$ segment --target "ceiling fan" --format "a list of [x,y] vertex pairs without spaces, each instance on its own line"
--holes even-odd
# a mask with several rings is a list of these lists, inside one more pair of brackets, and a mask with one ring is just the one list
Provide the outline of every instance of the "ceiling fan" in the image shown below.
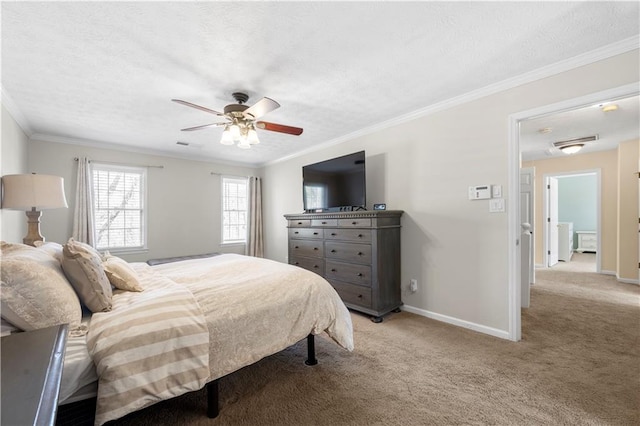
[[295,127],[264,121],[256,121],[261,117],[280,107],[279,103],[267,97],[263,98],[251,106],[244,105],[250,97],[245,93],[237,92],[232,94],[237,103],[226,105],[223,113],[179,99],[173,99],[171,101],[190,107],[224,118],[226,121],[181,129],[183,131],[193,131],[213,127],[224,127],[221,143],[225,145],[232,145],[236,143],[239,148],[248,149],[259,142],[256,129],[259,129],[294,135],[299,135],[303,132],[302,128]]

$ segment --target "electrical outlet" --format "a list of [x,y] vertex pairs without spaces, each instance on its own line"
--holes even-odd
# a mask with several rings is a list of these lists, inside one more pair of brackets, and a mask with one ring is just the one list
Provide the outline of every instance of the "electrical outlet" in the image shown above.
[[418,286],[418,284],[416,279],[411,279],[410,282],[410,288],[411,292],[417,292]]

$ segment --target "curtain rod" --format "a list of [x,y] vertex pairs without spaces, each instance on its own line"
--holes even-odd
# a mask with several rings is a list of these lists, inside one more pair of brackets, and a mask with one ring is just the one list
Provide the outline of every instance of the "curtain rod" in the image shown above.
[[211,175],[225,176],[234,177],[243,177],[250,178],[255,176],[238,176],[229,174],[225,174],[216,172],[210,172]]
[[[125,163],[118,162],[104,161],[98,161],[98,163],[110,164],[115,165],[119,165],[135,167],[156,168],[164,169],[164,165],[144,165]],[[78,161],[79,159],[78,157],[74,157],[74,161]],[[90,163],[95,161],[93,160],[89,160]]]

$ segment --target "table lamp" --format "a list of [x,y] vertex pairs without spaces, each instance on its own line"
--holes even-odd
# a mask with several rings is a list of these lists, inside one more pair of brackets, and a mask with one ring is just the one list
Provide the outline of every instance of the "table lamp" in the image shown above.
[[41,210],[68,207],[65,196],[64,187],[64,178],[57,176],[37,174],[6,175],[2,177],[3,194],[2,199],[2,208],[25,211],[28,219],[28,232],[22,243],[33,246],[35,241],[44,241],[44,237],[40,233],[40,222]]

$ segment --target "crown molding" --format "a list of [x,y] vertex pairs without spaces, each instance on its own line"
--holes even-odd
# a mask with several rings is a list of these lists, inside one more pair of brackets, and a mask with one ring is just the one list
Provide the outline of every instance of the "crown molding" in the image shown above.
[[518,76],[448,99],[406,114],[348,134],[309,148],[263,164],[263,167],[273,165],[363,136],[413,120],[494,94],[580,67],[635,50],[640,48],[640,36],[628,38],[565,60],[539,68]]
[[28,121],[24,115],[18,107],[3,85],[0,85],[1,97],[2,104],[7,110],[12,117],[27,136],[30,137],[34,133]]
[[259,165],[243,163],[212,158],[204,160],[202,155],[187,155],[173,152],[141,147],[138,147],[92,140],[36,133],[30,136],[30,141],[35,141],[59,143],[71,145],[86,146],[86,147],[135,153],[147,155],[153,155],[161,157],[201,162],[209,164],[218,164],[226,166],[240,167],[250,169],[256,169],[261,167]]

